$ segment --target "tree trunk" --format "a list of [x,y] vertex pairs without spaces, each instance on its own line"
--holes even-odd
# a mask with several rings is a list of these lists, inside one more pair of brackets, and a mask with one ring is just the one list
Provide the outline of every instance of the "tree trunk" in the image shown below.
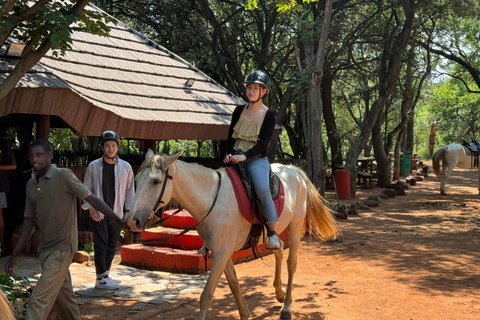
[[385,187],[389,185],[391,181],[391,163],[388,154],[385,150],[382,137],[382,131],[381,127],[382,125],[382,121],[377,121],[377,122],[372,130],[372,140],[374,152],[375,157],[377,165],[377,185],[380,187]]
[[332,98],[332,88],[333,78],[328,69],[325,70],[321,85],[322,90],[321,95],[322,95],[323,111],[324,120],[327,134],[332,157],[331,161],[331,165],[332,169],[339,166],[343,166],[343,159],[341,151],[341,143],[336,126],[335,119],[333,111]]
[[[387,100],[393,91],[397,83],[401,67],[401,59],[411,34],[415,10],[415,0],[407,0],[403,2],[403,7],[405,14],[405,19],[402,30],[393,42],[385,41],[384,46],[391,46],[384,49],[384,64],[388,68],[381,68],[379,75],[379,95],[377,99],[373,104],[369,113],[366,117],[362,126],[360,135],[348,150],[346,158],[346,169],[350,170],[351,190],[351,194],[354,198],[356,194],[357,162],[358,157],[365,146],[379,116],[384,109]],[[380,173],[380,169],[377,169],[377,174],[384,175],[391,174],[385,170],[388,166],[385,166]]]

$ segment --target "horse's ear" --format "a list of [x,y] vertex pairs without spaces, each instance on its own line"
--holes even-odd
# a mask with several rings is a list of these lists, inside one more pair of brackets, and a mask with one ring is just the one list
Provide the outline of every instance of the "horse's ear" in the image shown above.
[[154,155],[153,149],[152,151],[150,148],[149,148],[145,155],[145,159],[148,159],[153,157]]
[[182,152],[183,151],[181,151],[176,154],[169,156],[162,160],[163,165],[164,169],[166,169],[176,160],[181,156]]

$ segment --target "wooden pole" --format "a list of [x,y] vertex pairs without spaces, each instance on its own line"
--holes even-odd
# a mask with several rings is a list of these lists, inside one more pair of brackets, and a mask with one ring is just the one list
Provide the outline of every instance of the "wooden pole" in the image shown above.
[[145,140],[144,149],[145,151],[149,149],[151,149],[155,154],[157,151],[156,144],[156,140],[147,139],[149,140]]
[[37,131],[37,139],[43,139],[47,140],[49,139],[50,121],[50,116],[48,115],[41,115],[40,118],[39,125]]

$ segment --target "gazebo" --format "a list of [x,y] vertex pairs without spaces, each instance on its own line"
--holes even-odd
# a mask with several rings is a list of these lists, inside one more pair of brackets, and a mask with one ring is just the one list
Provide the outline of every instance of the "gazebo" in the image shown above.
[[[32,69],[28,71],[14,89],[4,98],[0,100],[0,122],[14,128],[24,127],[33,128],[35,137],[48,139],[50,128],[69,128],[79,136],[100,136],[104,130],[114,130],[123,138],[144,140],[145,147],[154,149],[155,141],[172,139],[189,140],[225,140],[232,113],[235,107],[243,101],[190,63],[121,22],[109,23],[111,30],[108,38],[81,32],[74,32],[72,47],[62,56],[57,56],[50,51]],[[4,81],[19,59],[7,55],[7,46],[0,49],[0,81]],[[16,227],[21,221],[22,213],[20,208],[17,213],[8,218],[6,229]],[[83,179],[82,170],[76,170],[77,176]],[[88,10],[101,10],[89,4]],[[5,237],[14,231],[6,230]],[[16,191],[10,190],[14,196]]]
[[[76,134],[86,136],[99,136],[105,129],[114,130],[122,137],[136,139],[161,140],[173,139],[196,140],[225,140],[232,111],[242,100],[173,52],[157,44],[140,33],[117,21],[117,24],[109,23],[111,30],[108,38],[81,32],[74,32],[72,48],[63,56],[55,56],[51,51],[21,79],[16,88],[0,101],[0,118],[7,118],[16,125],[31,121],[38,124],[38,137],[48,138],[48,129],[52,126],[71,128]],[[16,63],[17,58],[5,55],[6,48],[2,48],[4,53],[0,58],[0,82],[5,79]],[[90,4],[89,10],[101,10]]]

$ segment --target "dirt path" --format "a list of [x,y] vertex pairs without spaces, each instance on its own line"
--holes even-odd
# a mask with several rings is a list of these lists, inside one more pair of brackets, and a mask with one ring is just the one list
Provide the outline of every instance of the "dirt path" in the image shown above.
[[[339,320],[366,319],[393,320],[469,320],[480,319],[480,205],[475,170],[456,169],[447,184],[448,195],[442,196],[438,192],[439,184],[435,177],[431,176],[409,189],[406,196],[385,200],[376,207],[338,222],[343,235],[340,240],[324,243],[304,239],[300,250],[294,290],[293,319]],[[195,292],[158,306],[148,305],[145,311],[132,312],[129,307],[135,302],[116,298],[115,303],[86,305],[79,306],[85,320],[106,317],[110,319],[141,319],[192,320],[197,318],[200,292]],[[252,313],[251,319],[278,319],[281,306],[275,299],[272,286],[274,271],[274,260],[272,255],[263,259],[237,265],[236,269],[246,301]],[[214,300],[206,319],[239,319],[238,312],[224,276],[215,293]],[[359,190],[357,197],[361,200],[380,193],[381,189],[375,188],[371,190]],[[284,267],[282,280],[286,281],[287,275]]]

